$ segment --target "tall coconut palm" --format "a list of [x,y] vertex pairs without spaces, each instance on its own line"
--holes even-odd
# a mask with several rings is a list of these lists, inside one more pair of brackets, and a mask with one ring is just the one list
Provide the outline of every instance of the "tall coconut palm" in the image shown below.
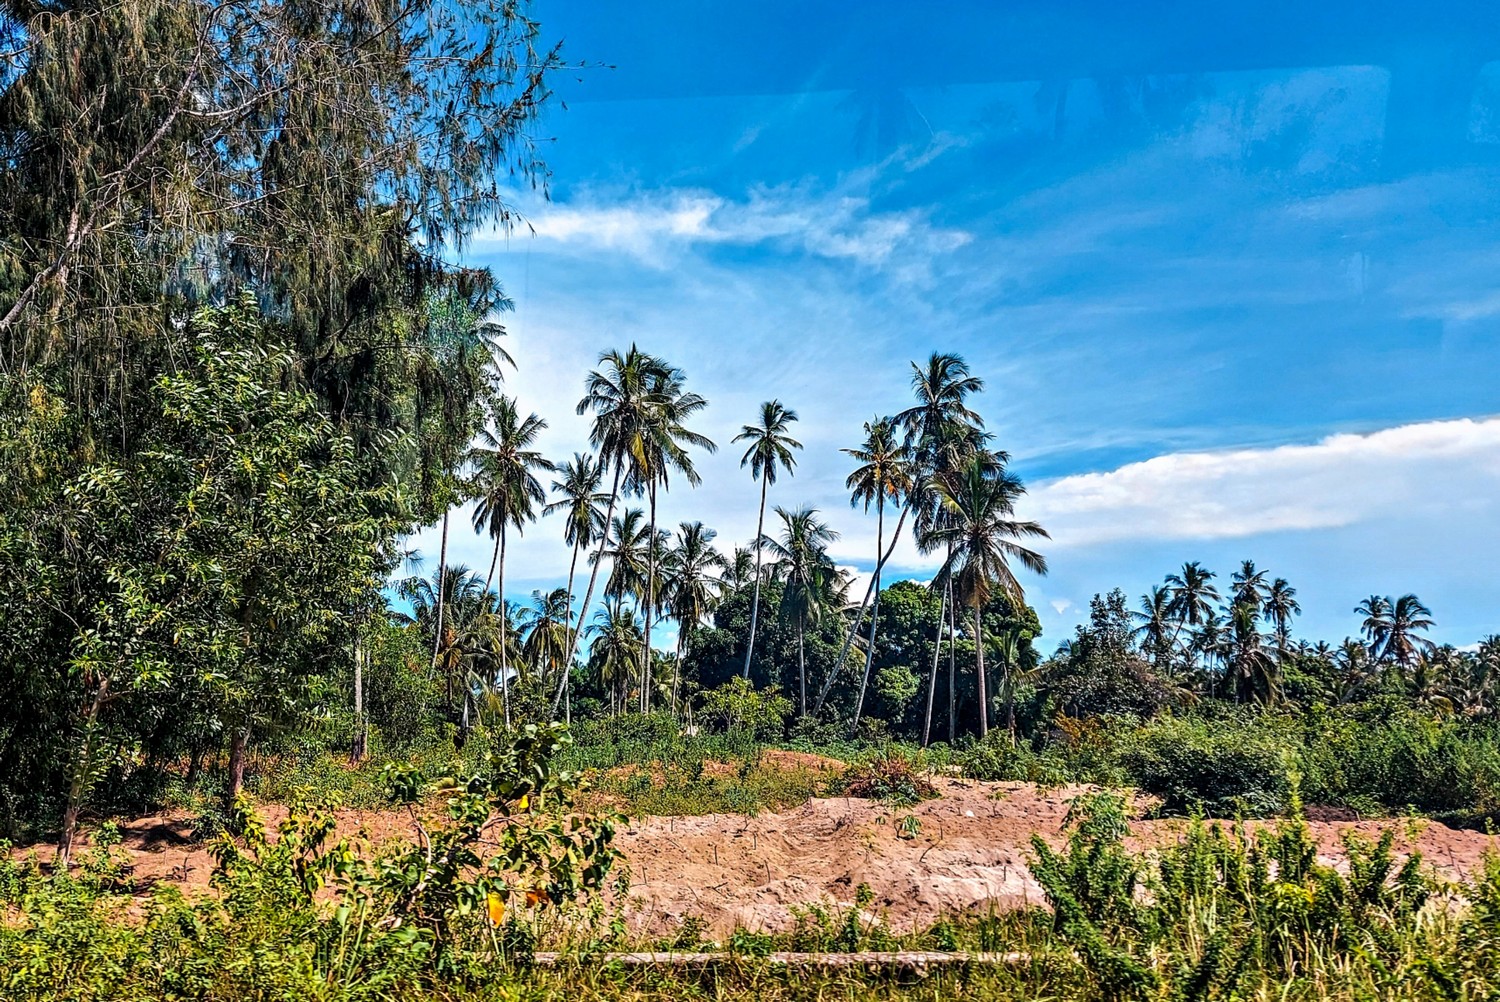
[[1257,698],[1269,704],[1279,700],[1279,684],[1275,659],[1265,650],[1263,637],[1259,629],[1259,606],[1247,602],[1235,602],[1230,608],[1227,625],[1218,642],[1220,657],[1234,680],[1236,702]]
[[628,508],[612,519],[599,552],[590,556],[592,561],[609,560],[610,572],[604,587],[604,597],[618,613],[627,597],[640,599],[645,591],[650,542],[649,528],[646,524],[644,511],[638,508]]
[[781,605],[781,615],[795,622],[798,634],[799,654],[799,715],[806,716],[808,708],[806,686],[805,637],[808,626],[816,624],[828,610],[828,599],[834,588],[836,573],[826,553],[826,546],[839,538],[839,534],[817,517],[817,509],[804,507],[792,512],[778,505],[774,510],[782,524],[781,539],[762,537],[761,544],[772,554],[784,583]]
[[[866,690],[873,666],[880,601],[882,555],[884,551],[884,512],[887,504],[899,505],[911,490],[910,451],[899,440],[896,425],[891,418],[878,418],[865,424],[866,439],[860,448],[842,450],[859,464],[846,480],[846,487],[851,490],[850,507],[862,505],[865,512],[874,504],[877,515],[877,533],[873,582],[874,598],[866,659],[851,725],[851,729],[857,729],[863,708]],[[831,671],[823,690],[825,694],[834,675]]]
[[444,702],[451,709],[463,659],[462,628],[472,618],[470,612],[477,609],[486,592],[482,579],[463,565],[441,565],[431,577],[409,577],[397,585],[398,595],[412,604],[412,620],[421,630],[434,632],[434,647],[437,652],[432,670],[441,673],[444,683]]
[[[564,515],[564,540],[572,548],[566,588],[567,602],[567,617],[570,627],[567,657],[570,663],[574,646],[571,634],[573,590],[578,555],[603,536],[606,525],[604,508],[609,496],[600,491],[605,465],[588,454],[575,453],[574,458],[562,466],[560,478],[552,482],[552,489],[560,497],[543,508],[544,515],[559,514]],[[563,671],[552,704],[551,718],[556,719],[560,705],[566,701],[570,672]]]
[[736,591],[752,584],[754,579],[757,556],[750,547],[740,547],[736,546],[727,561],[723,580],[726,586]]
[[1296,598],[1297,591],[1285,578],[1276,578],[1266,590],[1262,604],[1262,611],[1272,626],[1277,649],[1284,657],[1289,645],[1289,631],[1291,618],[1301,613],[1301,608]]
[[[717,446],[711,439],[688,428],[686,422],[707,407],[707,399],[686,390],[684,376],[679,369],[662,363],[655,375],[639,459],[635,466],[634,484],[648,497],[650,540],[658,541],[657,520],[658,491],[667,488],[671,472],[677,471],[694,487],[701,481],[686,447],[691,446],[714,452]],[[644,616],[643,675],[650,675],[652,626],[663,595],[658,576],[662,546],[654,545],[649,548],[645,598],[641,605]],[[641,688],[641,712],[649,711],[651,686],[647,684]]]
[[[537,474],[555,470],[555,465],[531,447],[548,424],[534,413],[521,418],[514,399],[500,394],[491,404],[488,425],[479,432],[479,444],[473,449],[474,484],[478,496],[472,522],[476,532],[488,532],[494,540],[494,550],[485,588],[495,579],[501,605],[505,602],[504,573],[507,528],[513,526],[519,534],[524,532],[525,525],[537,517],[537,506],[545,501],[546,495]],[[509,676],[506,637],[503,632],[500,638],[502,701],[506,726],[510,725]],[[502,616],[501,629],[506,625]]]
[[1434,642],[1418,635],[1431,629],[1435,624],[1430,610],[1413,594],[1405,594],[1393,600],[1387,599],[1389,615],[1384,632],[1385,637],[1381,655],[1386,660],[1395,663],[1400,670],[1404,672],[1410,669],[1418,657],[1430,653],[1435,647]]
[[[1039,576],[1047,572],[1047,560],[1040,554],[1019,544],[1018,539],[1050,537],[1037,522],[1016,520],[1015,504],[1026,491],[1020,479],[991,458],[975,455],[963,468],[935,479],[935,489],[947,515],[932,527],[933,541],[951,546],[950,554],[939,571],[939,580],[953,585],[955,601],[973,609],[981,740],[988,733],[988,695],[984,664],[983,611],[997,588],[1018,607],[1024,602],[1024,590],[1010,568],[1012,558]],[[1007,707],[1008,728],[1014,741],[1014,703]]]
[[571,619],[569,596],[566,589],[558,588],[549,592],[533,591],[531,605],[520,612],[520,626],[525,638],[522,645],[522,653],[525,660],[536,672],[540,685],[545,686],[560,673],[565,675],[568,671],[567,656]]
[[[897,414],[894,420],[903,431],[914,462],[913,487],[906,511],[916,510],[915,532],[919,548],[928,553],[946,547],[932,543],[934,526],[943,507],[934,486],[938,477],[951,475],[984,448],[987,438],[980,415],[968,406],[968,398],[984,390],[983,380],[973,375],[966,362],[959,354],[932,352],[924,366],[912,361],[911,387],[916,401],[914,406]],[[939,632],[946,610],[949,640],[949,742],[956,738],[956,650],[951,640],[956,634],[956,617],[952,593],[946,584],[940,587]],[[932,674],[929,679],[924,745],[928,739],[936,688],[936,676],[940,650],[935,650]],[[1005,460],[1005,453],[992,453],[998,459]]]
[[789,434],[790,425],[798,420],[796,412],[783,406],[777,399],[762,403],[759,425],[746,424],[732,442],[749,442],[741,461],[741,467],[750,466],[753,479],[761,483],[760,499],[754,549],[755,560],[751,623],[742,676],[749,678],[758,626],[759,601],[762,582],[760,541],[764,535],[764,519],[768,488],[776,482],[779,470],[791,475],[797,465],[792,450],[800,450],[803,445]]
[[1231,575],[1231,605],[1244,605],[1255,610],[1258,616],[1268,587],[1266,580],[1268,572],[1258,569],[1253,560],[1244,560],[1239,569]]
[[1153,586],[1147,594],[1141,596],[1139,611],[1131,611],[1131,616],[1138,624],[1132,634],[1150,654],[1154,666],[1160,670],[1170,655],[1172,623],[1171,595],[1167,588],[1162,586]]
[[[595,413],[589,436],[602,464],[614,472],[605,511],[606,526],[611,520],[624,483],[638,493],[645,485],[644,472],[649,461],[647,442],[658,390],[669,369],[664,362],[632,345],[626,352],[611,350],[599,355],[600,368],[590,372],[585,381],[586,390],[577,407],[577,414]],[[590,578],[571,643],[569,659],[571,663],[595,588],[606,542],[601,534],[599,551],[592,556]]]
[[1378,659],[1382,658],[1390,628],[1391,611],[1391,603],[1388,598],[1378,595],[1371,595],[1360,602],[1354,611],[1364,617],[1361,626],[1361,632],[1366,637],[1368,650],[1372,658]]
[[1180,573],[1168,575],[1164,581],[1171,596],[1170,611],[1176,622],[1173,638],[1175,644],[1183,628],[1199,627],[1212,612],[1212,603],[1218,601],[1220,597],[1216,587],[1211,583],[1215,575],[1195,561],[1185,563]]
[[711,545],[717,534],[697,521],[680,523],[676,544],[665,558],[666,604],[677,624],[676,663],[679,667],[673,677],[672,700],[674,711],[677,707],[680,667],[689,633],[707,617],[718,599],[722,585],[721,574],[726,566],[725,558]]
[[643,638],[635,610],[623,608],[600,608],[588,630],[594,637],[590,645],[589,666],[610,694],[611,712],[617,715],[624,703],[622,690],[628,687],[632,675],[640,666]]

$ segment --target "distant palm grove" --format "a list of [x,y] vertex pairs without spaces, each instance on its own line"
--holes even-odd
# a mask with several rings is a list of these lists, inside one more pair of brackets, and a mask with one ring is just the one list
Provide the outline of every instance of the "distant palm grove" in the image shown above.
[[[845,432],[849,502],[867,514],[869,588],[855,588],[830,558],[827,514],[799,502],[797,405],[773,388],[729,443],[706,438],[689,359],[663,359],[633,344],[606,349],[579,379],[578,413],[591,419],[589,451],[548,457],[536,447],[547,416],[523,413],[506,389],[525,385],[504,349],[507,297],[495,275],[460,263],[475,233],[516,224],[506,184],[548,184],[534,136],[562,55],[544,44],[525,4],[363,5],[140,3],[82,6],[0,2],[0,252],[0,746],[0,837],[55,836],[65,856],[82,819],[155,806],[196,788],[228,801],[276,762],[391,760],[559,719],[601,743],[636,729],[823,747],[894,742],[961,747],[971,773],[1005,779],[1135,781],[1183,809],[1280,809],[1300,782],[1307,797],[1482,816],[1500,808],[1500,638],[1459,650],[1430,643],[1433,615],[1415,595],[1350,597],[1350,638],[1299,638],[1294,585],[1248,562],[1226,572],[1188,563],[1133,602],[1116,590],[1095,598],[1088,623],[1045,659],[1024,583],[1048,570],[1046,528],[1025,518],[1023,480],[982,419],[985,381],[958,355],[914,347],[908,398],[867,402],[881,417]],[[698,482],[697,461],[719,446],[741,455],[744,510],[757,513],[753,539],[720,539],[711,517],[662,525],[661,498]],[[570,547],[557,590],[522,596],[507,586],[507,546],[519,533],[553,533]],[[907,537],[939,568],[929,581],[898,580],[887,562]],[[491,560],[471,569],[448,559],[455,532],[489,539]],[[436,523],[442,543],[419,568],[403,543]]]

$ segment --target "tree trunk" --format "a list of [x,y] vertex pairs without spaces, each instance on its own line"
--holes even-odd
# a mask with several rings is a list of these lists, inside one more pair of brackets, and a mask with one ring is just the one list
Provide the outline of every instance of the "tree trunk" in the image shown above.
[[868,648],[865,668],[862,676],[851,726],[851,736],[857,732],[873,664],[879,612],[881,580],[881,556],[883,552],[883,494],[877,498],[877,564],[872,581],[874,592],[874,603],[872,609]]
[[1014,667],[1007,658],[1002,666],[1006,690],[1006,722],[1008,735],[1012,746],[1016,746],[1015,693],[1015,682],[1013,673]]
[[354,678],[353,682],[354,696],[354,710],[355,724],[350,756],[351,763],[357,765],[363,761],[367,753],[368,730],[365,719],[364,704],[364,679],[363,675],[364,657],[364,646],[357,634],[354,646]]
[[984,649],[982,619],[982,604],[976,601],[975,612],[976,673],[979,704],[979,734],[982,741],[988,734],[987,687],[984,662]]
[[[498,595],[500,611],[500,640],[502,699],[504,726],[508,731],[511,726],[507,632],[508,619],[504,596],[505,551],[506,543],[506,526],[502,523],[498,540]],[[468,697],[468,686],[465,690],[466,700]]]
[[249,736],[249,726],[243,726],[236,729],[231,738],[229,762],[229,780],[228,799],[231,804],[240,793],[243,787],[246,754]]
[[[563,667],[562,675],[558,682],[558,688],[552,705],[551,718],[555,723],[559,704],[564,704],[570,708],[570,702],[566,689],[570,684],[572,657],[571,652]],[[567,581],[567,606],[565,620],[569,632],[568,645],[570,653],[573,647],[571,610],[576,563],[580,547],[576,541],[572,549],[569,573]]]
[[948,681],[948,729],[950,747],[956,740],[956,609],[950,580],[946,589],[948,612],[949,648]]
[[756,556],[752,606],[752,615],[750,631],[742,677],[748,679],[750,671],[758,624],[759,603],[761,590],[761,570],[762,550],[760,542],[763,534],[764,513],[767,493],[767,480],[762,476],[762,486],[756,536],[754,542]]
[[652,652],[651,645],[653,613],[656,605],[656,560],[657,552],[656,535],[657,499],[655,481],[648,485],[649,520],[648,553],[648,575],[644,605],[642,682],[640,704],[642,714],[649,712],[652,668]]
[[84,726],[84,739],[79,760],[69,784],[68,794],[64,812],[54,868],[66,873],[70,861],[72,844],[75,837],[83,799],[91,785],[90,777],[94,770],[93,758],[95,747],[99,712],[108,694],[109,682],[107,677],[102,678],[91,702]]
[[930,735],[935,699],[936,677],[939,666],[946,608],[946,588],[940,595],[940,608],[935,630],[934,652],[929,682],[923,731],[922,747],[927,747],[930,742]]
[[806,717],[807,713],[805,657],[805,636],[806,620],[805,613],[799,616],[799,627],[798,631],[799,649],[799,692],[800,716]]
[[[610,521],[617,502],[622,471],[620,465],[616,464],[614,480],[604,520],[604,531],[601,536],[598,555],[591,571],[589,583],[580,612],[577,628],[574,632],[571,640],[567,663],[571,665],[574,659],[589,604],[596,585],[599,568],[602,563],[604,550],[607,545],[607,539]],[[556,716],[557,706],[554,701],[552,716]]]
[[[446,560],[449,524],[449,511],[445,509],[442,522],[439,565],[437,579],[437,604],[435,633],[432,660],[432,670],[436,670],[441,644],[444,624]],[[451,702],[451,692],[448,697]]]
[[878,560],[876,569],[842,647],[837,662],[828,674],[820,691],[818,700],[814,708],[814,714],[820,713],[824,703],[835,679],[845,664],[854,639],[863,623],[863,616],[873,594],[875,579],[891,556],[898,541],[909,508],[903,510],[892,539],[883,556]]

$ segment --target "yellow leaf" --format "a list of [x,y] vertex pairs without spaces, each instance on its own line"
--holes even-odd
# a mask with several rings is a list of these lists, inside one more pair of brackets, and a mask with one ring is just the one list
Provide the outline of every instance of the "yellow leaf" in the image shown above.
[[519,801],[517,803],[517,810],[523,812],[529,809],[529,796],[523,794]]
[[489,917],[492,923],[497,926],[502,924],[504,919],[505,907],[504,901],[498,893],[491,891],[487,898],[487,905]]

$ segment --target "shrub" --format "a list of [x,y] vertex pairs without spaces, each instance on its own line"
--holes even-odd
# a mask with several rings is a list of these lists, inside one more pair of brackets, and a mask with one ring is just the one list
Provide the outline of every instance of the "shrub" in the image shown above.
[[1275,816],[1286,807],[1290,779],[1288,750],[1271,727],[1252,719],[1205,720],[1164,717],[1149,722],[1133,734],[1122,749],[1121,763],[1139,788],[1162,798],[1162,811],[1173,813],[1200,811],[1210,816]]
[[932,783],[921,774],[910,759],[895,752],[888,751],[868,761],[850,766],[836,784],[837,791],[846,796],[884,801],[895,806],[909,806],[936,796],[937,792]]

